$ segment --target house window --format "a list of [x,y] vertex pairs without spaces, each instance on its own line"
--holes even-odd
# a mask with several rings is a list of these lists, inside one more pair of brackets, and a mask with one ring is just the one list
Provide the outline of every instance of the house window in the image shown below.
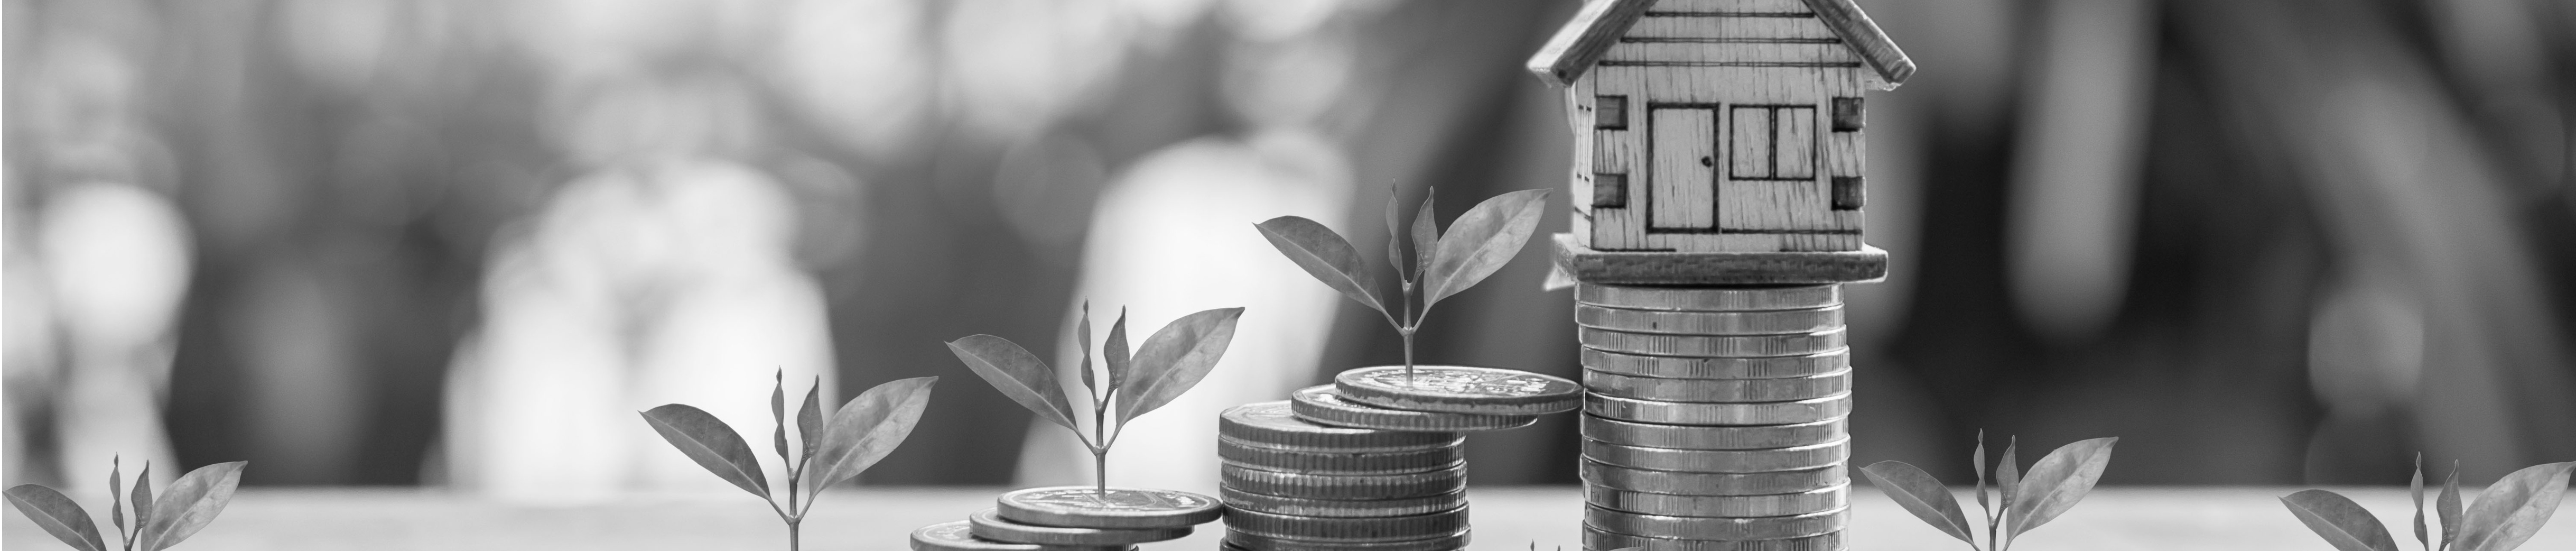
[[1835,210],[1858,210],[1862,208],[1864,201],[1863,178],[1855,176],[1835,177],[1831,179],[1831,207]]
[[1815,143],[1815,108],[1811,106],[1738,106],[1731,109],[1730,120],[1729,177],[1741,180],[1804,180],[1813,178]]
[[1596,128],[1624,130],[1628,127],[1626,114],[1627,110],[1626,96],[1605,95],[1597,96],[1594,111]]
[[1626,208],[1627,184],[1624,174],[1596,173],[1593,177],[1593,188],[1592,206],[1596,208]]
[[1862,98],[1854,97],[1837,97],[1832,99],[1832,130],[1836,132],[1852,132],[1862,130],[1864,122],[1864,106]]

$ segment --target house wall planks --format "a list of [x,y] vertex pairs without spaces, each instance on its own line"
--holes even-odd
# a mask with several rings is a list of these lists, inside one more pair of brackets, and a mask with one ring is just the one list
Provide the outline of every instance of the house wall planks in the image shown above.
[[1822,43],[1783,43],[1771,42],[1725,43],[1721,48],[1704,43],[1670,42],[1623,42],[1612,46],[1600,63],[1604,66],[1669,64],[1674,65],[1703,64],[1717,66],[1802,66],[1861,67],[1861,58],[1840,44]]
[[1659,0],[1649,8],[1649,12],[1740,12],[1767,13],[1812,13],[1813,9],[1802,0]]

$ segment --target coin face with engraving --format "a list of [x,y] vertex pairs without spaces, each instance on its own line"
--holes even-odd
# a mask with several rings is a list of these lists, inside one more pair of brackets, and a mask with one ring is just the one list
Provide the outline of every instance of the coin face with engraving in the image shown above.
[[1537,415],[1490,415],[1392,409],[1357,403],[1343,398],[1335,385],[1318,385],[1292,392],[1292,411],[1302,419],[1324,425],[1399,431],[1461,432],[1499,430],[1526,427],[1536,422]]
[[1376,366],[1344,371],[1335,377],[1335,386],[1344,399],[1368,405],[1392,409],[1489,415],[1537,415],[1570,411],[1580,406],[1582,387],[1575,382],[1561,378],[1515,370],[1453,366]]
[[1194,526],[1216,520],[1222,516],[1222,504],[1210,496],[1171,490],[1110,487],[1104,490],[1089,485],[1022,489],[1006,493],[998,498],[997,510],[1001,518],[1018,523],[1046,526],[1087,528],[1170,528]]
[[1125,528],[1111,529],[1044,526],[1020,523],[1001,518],[995,509],[987,509],[971,514],[968,519],[973,537],[995,541],[1044,545],[1095,546],[1119,546],[1177,539],[1188,536],[1195,530],[1191,527],[1143,528]]

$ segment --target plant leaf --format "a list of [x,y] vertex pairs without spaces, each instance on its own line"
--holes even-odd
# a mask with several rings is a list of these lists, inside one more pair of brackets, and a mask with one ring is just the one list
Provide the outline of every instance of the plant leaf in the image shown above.
[[[2001,456],[1996,470],[1998,486],[1997,520],[2003,521],[2007,531],[2006,540],[2012,535],[2010,520],[2016,516],[2012,514],[2013,503],[2019,495],[2021,480],[2017,452],[2017,436],[2008,438],[2008,446]],[[1989,531],[1990,540],[1995,535]]]
[[[1400,191],[1395,183],[1390,182],[1390,195],[1384,209],[1384,214],[1388,232],[1385,252],[1391,269],[1399,281],[1409,281],[1406,276],[1408,265],[1404,261],[1401,246],[1403,230],[1399,220]],[[1420,254],[1419,248],[1416,255]]]
[[1114,323],[1103,347],[1109,378],[1108,390],[1113,393],[1125,385],[1132,368],[1132,355],[1126,333],[1126,311],[1122,307],[1120,315]]
[[814,492],[857,476],[890,453],[904,441],[918,423],[939,377],[916,377],[888,382],[867,390],[844,405],[834,414],[822,437],[824,443],[816,458],[822,467]]
[[120,537],[126,537],[123,509],[123,492],[121,472],[121,456],[112,456],[112,466],[109,481],[111,500],[111,522],[118,529]]
[[1086,396],[1096,402],[1101,395],[1093,371],[1090,343],[1091,327],[1088,317],[1088,304],[1086,299],[1080,309],[1076,339],[1081,352],[1077,370],[1079,379],[1087,392]]
[[1973,545],[1973,538],[1964,515],[1955,498],[1941,482],[1915,466],[1897,461],[1882,461],[1863,468],[1863,473],[1885,494],[1915,516],[1943,532]]
[[1118,404],[1117,422],[1121,426],[1136,417],[1167,404],[1202,380],[1228,348],[1243,307],[1205,310],[1187,315],[1158,330],[1144,341],[1136,354],[1132,368],[1135,372],[1120,391],[1125,396]]
[[196,469],[175,480],[155,502],[151,522],[142,529],[141,538],[142,551],[160,551],[177,544],[192,536],[216,518],[229,502],[238,486],[241,473],[248,462],[237,461],[210,465]]
[[2118,437],[2109,437],[2078,441],[2054,450],[2035,463],[2016,489],[2010,504],[2012,517],[2009,521],[2007,541],[2041,525],[2070,509],[2093,487],[2106,467]]
[[2576,461],[2536,465],[2518,470],[2505,476],[2482,491],[2466,512],[2457,545],[2464,551],[2509,551],[2527,540],[2554,514],[2569,483],[2571,471],[2576,471]]
[[2414,467],[2411,472],[2410,489],[2410,496],[2414,509],[2414,515],[2412,519],[2413,532],[2419,543],[2426,551],[2432,551],[2432,545],[2426,524],[2424,501],[2424,478],[2422,468],[2422,455],[2420,451],[2414,458]]
[[701,409],[681,404],[668,404],[640,413],[652,428],[668,442],[693,461],[722,479],[764,499],[771,496],[764,473],[746,442],[726,423]]
[[143,469],[138,475],[130,495],[131,508],[133,512],[133,521],[138,537],[142,527],[151,523],[154,498],[151,486],[151,465],[148,459]]
[[1043,362],[1020,346],[999,337],[978,334],[947,343],[952,352],[973,371],[996,389],[1037,414],[1040,419],[1080,432],[1073,419],[1074,411],[1057,380],[1055,372]]
[[1975,499],[1981,510],[1981,514],[1989,525],[1989,537],[1996,518],[1990,507],[1987,492],[1988,466],[1983,437],[1983,429],[1978,431],[1976,446],[1972,454],[1972,468],[1976,477],[1975,488]]
[[[795,456],[789,453],[786,436],[788,426],[785,415],[785,397],[783,387],[783,367],[774,376],[773,394],[770,403],[776,429],[774,433],[774,451],[783,462],[790,462]],[[793,463],[784,463],[788,468],[793,469]]]
[[819,402],[820,379],[818,374],[798,410],[797,419],[801,452],[800,469],[811,462],[819,447],[816,439],[822,425],[822,420]]
[[1537,189],[1511,192],[1488,199],[1458,218],[1438,241],[1431,265],[1425,276],[1426,292],[1422,308],[1426,313],[1433,304],[1477,284],[1507,263],[1521,250],[1538,223],[1550,190]]
[[2458,463],[2455,459],[2453,467],[2437,500],[2436,510],[2443,528],[2440,549],[2447,549],[2457,542],[2462,520],[2463,512],[2462,494],[2458,482]]
[[1427,188],[1411,227],[1411,237],[1414,247],[1415,264],[1413,280],[1419,282],[1430,269],[1440,237],[1434,214],[1434,201],[1436,188]]
[[[2340,551],[2397,551],[2396,545],[2385,527],[2365,509],[2344,496],[2325,490],[2309,489],[2279,498],[2286,507],[2314,532]],[[2034,473],[2040,468],[2035,466]]]
[[1321,224],[1301,217],[1282,216],[1255,225],[1265,238],[1284,255],[1318,280],[1348,297],[1386,314],[1388,308],[1379,297],[1373,280],[1369,278],[1358,252],[1348,241]]
[[61,493],[50,488],[34,484],[24,484],[7,489],[5,495],[13,506],[47,532],[71,547],[85,551],[106,551],[106,547],[92,520],[83,508]]

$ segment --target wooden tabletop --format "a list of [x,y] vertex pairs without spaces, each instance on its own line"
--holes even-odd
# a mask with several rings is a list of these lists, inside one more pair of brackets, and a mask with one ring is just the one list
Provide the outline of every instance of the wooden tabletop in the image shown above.
[[[771,551],[784,549],[783,530],[768,509],[747,495],[718,498],[640,498],[614,504],[566,505],[501,505],[446,495],[433,490],[387,489],[255,490],[245,491],[218,521],[176,549],[180,551],[614,550]],[[2264,487],[2127,487],[2099,489],[2068,514],[2020,539],[2014,549],[2108,551],[2133,550],[2331,550],[2311,534],[2275,499],[2296,489]],[[905,550],[908,531],[923,525],[957,519],[990,505],[1001,488],[868,489],[829,494],[805,525],[805,550]],[[1580,494],[1572,487],[1499,487],[1471,490],[1476,550],[1579,549]],[[1855,509],[1851,540],[1854,551],[1958,550],[1966,547],[1919,523],[1871,488],[1854,491]],[[2410,508],[2403,488],[2337,488],[2379,514],[2411,550]],[[7,551],[66,550],[17,513],[8,513],[3,534]],[[2558,518],[2521,548],[2532,551],[2576,549],[2576,520]],[[1223,528],[1211,524],[1189,539],[1145,546],[1146,551],[1212,550]],[[97,514],[103,506],[83,501]]]

